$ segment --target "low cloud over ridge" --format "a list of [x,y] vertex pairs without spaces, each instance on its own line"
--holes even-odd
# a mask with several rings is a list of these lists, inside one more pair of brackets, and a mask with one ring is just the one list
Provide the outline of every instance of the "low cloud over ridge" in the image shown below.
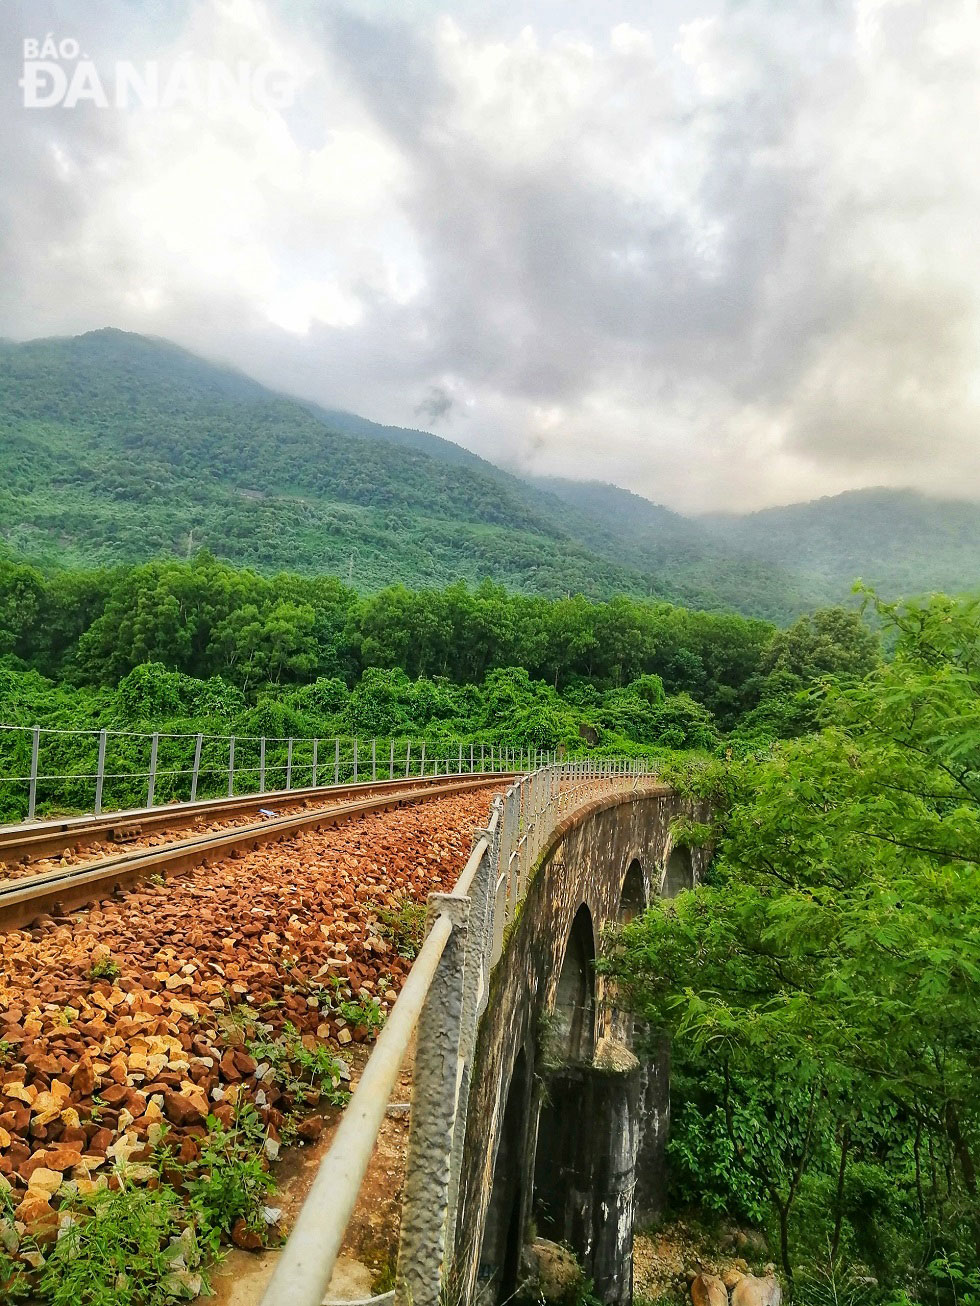
[[[268,383],[390,423],[429,423],[485,456],[540,472],[611,479],[679,509],[750,508],[874,483],[980,498],[980,263],[975,234],[980,195],[977,131],[980,37],[976,6],[957,0],[831,0],[805,7],[764,0],[666,7],[651,27],[648,4],[502,6],[420,4],[411,23],[372,3],[295,6],[251,0],[164,1],[151,10],[97,0],[67,30],[63,7],[41,2],[4,7],[0,86],[6,129],[0,142],[0,333],[18,337],[73,332],[109,324],[160,335],[239,365]],[[218,108],[26,110],[19,101],[23,38],[73,36],[100,66],[116,59],[264,60],[290,71],[297,95],[287,108],[231,100]]]

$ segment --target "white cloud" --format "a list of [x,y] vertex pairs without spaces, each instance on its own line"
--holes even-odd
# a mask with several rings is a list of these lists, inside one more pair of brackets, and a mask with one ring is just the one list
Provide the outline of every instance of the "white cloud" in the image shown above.
[[[754,506],[880,482],[980,496],[976,432],[980,415],[980,169],[975,148],[980,44],[976,6],[950,0],[836,0],[807,8],[763,0],[703,9],[654,24],[634,0],[578,12],[565,28],[548,0],[523,4],[519,24],[500,13],[452,3],[419,11],[417,22],[364,18],[334,2],[306,15],[268,0],[172,0],[149,29],[120,0],[95,0],[78,35],[92,57],[268,61],[291,71],[297,100],[283,109],[236,99],[218,109],[32,111],[7,105],[0,218],[0,272],[10,292],[0,311],[0,330],[22,336],[109,324],[156,333],[239,363],[269,381],[382,420],[412,424],[420,413],[484,455],[550,473],[606,477],[682,508]],[[23,5],[3,52],[4,94],[16,87],[20,37],[57,27],[54,7]]]

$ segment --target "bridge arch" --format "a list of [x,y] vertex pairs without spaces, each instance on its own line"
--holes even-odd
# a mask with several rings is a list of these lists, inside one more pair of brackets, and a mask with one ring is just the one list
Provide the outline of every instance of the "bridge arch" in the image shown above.
[[662,879],[661,894],[662,898],[674,898],[682,891],[695,888],[695,875],[692,857],[689,848],[672,845],[669,850]]
[[627,868],[623,878],[620,894],[618,917],[618,924],[627,924],[647,908],[647,894],[642,867],[638,858],[633,858]]
[[567,940],[555,993],[554,1011],[553,1052],[564,1062],[583,1062],[591,1059],[595,1048],[596,999],[595,972],[595,936],[591,912],[586,904],[582,903],[574,916]]

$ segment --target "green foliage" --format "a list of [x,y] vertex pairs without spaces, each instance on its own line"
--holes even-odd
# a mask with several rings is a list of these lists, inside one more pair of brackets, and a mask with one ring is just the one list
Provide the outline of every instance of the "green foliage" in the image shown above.
[[228,1130],[213,1116],[207,1119],[208,1134],[195,1167],[196,1174],[186,1185],[200,1240],[214,1255],[240,1219],[248,1231],[260,1234],[264,1242],[269,1227],[262,1216],[262,1205],[275,1188],[275,1182],[269,1171],[264,1149],[266,1129],[253,1106],[245,1105],[236,1112],[233,1126]]
[[862,621],[859,613],[838,607],[819,610],[801,617],[787,629],[776,633],[767,647],[760,669],[766,675],[780,670],[795,680],[799,686],[828,677],[861,677],[873,671],[879,661],[877,640],[874,634]]
[[[364,600],[332,579],[279,576],[272,581],[201,554],[190,563],[160,562],[97,576],[32,578],[34,626],[10,628],[3,638],[17,653],[0,666],[0,724],[27,727],[21,732],[0,731],[0,774],[26,776],[31,766],[30,726],[42,725],[40,774],[68,778],[39,782],[39,814],[89,809],[99,744],[95,732],[84,739],[52,731],[108,728],[105,807],[139,806],[145,799],[152,732],[160,732],[155,801],[187,799],[196,734],[203,739],[198,796],[227,793],[230,745],[220,737],[235,734],[236,791],[258,788],[261,736],[267,737],[266,782],[272,788],[285,784],[287,738],[294,737],[293,785],[312,782],[312,737],[325,739],[318,777],[331,774],[330,741],[341,738],[340,779],[353,776],[352,737],[377,739],[380,772],[404,770],[405,738],[425,739],[428,758],[450,763],[461,745],[583,753],[656,756],[672,749],[716,750],[729,729],[736,752],[755,751],[814,726],[809,675],[856,674],[872,640],[853,614],[829,611],[793,628],[794,671],[786,670],[785,635],[762,623],[623,598],[599,605],[580,598],[551,601],[510,594],[491,584],[412,592],[399,586]],[[28,787],[0,782],[0,819],[23,817]],[[23,589],[17,566],[0,561],[0,588]]]
[[899,1286],[942,1250],[969,1266],[980,1232],[975,1153],[980,1141],[980,1046],[975,1019],[980,980],[980,602],[937,597],[919,604],[874,604],[895,656],[863,679],[830,678],[821,690],[822,731],[726,766],[702,763],[687,769],[686,791],[713,804],[715,819],[687,829],[718,848],[708,884],[671,902],[659,903],[626,929],[608,965],[645,1018],[672,1033],[686,1096],[675,1102],[682,1181],[690,1185],[696,1165],[707,1165],[710,1201],[733,1214],[747,1214],[746,1191],[764,1194],[785,1268],[826,1248],[869,1265],[883,1283]]
[[0,1302],[15,1302],[27,1300],[32,1296],[32,1279],[29,1262],[26,1258],[37,1259],[38,1248],[35,1239],[26,1233],[21,1234],[17,1227],[15,1211],[16,1203],[9,1187],[0,1184]]
[[336,1015],[355,1027],[362,1026],[372,1032],[379,1030],[385,1021],[377,998],[353,998],[348,982],[339,976],[328,977],[327,986],[313,984],[307,988],[307,997],[315,1002],[319,1011]]
[[94,980],[101,979],[113,980],[120,975],[120,965],[112,957],[104,957],[96,961],[89,970],[89,977]]
[[417,956],[425,936],[427,913],[426,905],[404,897],[395,906],[373,904],[373,909],[380,923],[382,935],[392,942],[401,957],[412,960]]
[[346,1074],[346,1065],[321,1044],[311,1048],[305,1045],[299,1031],[287,1021],[276,1037],[264,1037],[250,1040],[247,1045],[250,1053],[256,1060],[270,1064],[276,1082],[283,1090],[301,1102],[307,1101],[314,1102],[324,1099],[333,1105],[343,1106],[350,1096],[341,1086]]
[[202,1255],[192,1229],[185,1222],[179,1197],[170,1186],[162,1184],[156,1188],[124,1188],[114,1192],[104,1190],[68,1205],[73,1221],[49,1253],[38,1285],[42,1299],[54,1306],[163,1306],[176,1300],[189,1300],[208,1287],[200,1268]]
[[739,1164],[738,1148],[747,1146],[770,1152],[778,1149],[779,1125],[768,1113],[769,1099],[754,1092],[751,1081],[740,1077],[726,1099],[724,1077],[711,1067],[700,1075],[692,1074],[687,1063],[680,1060],[672,1067],[671,1088],[673,1103],[667,1153],[669,1162],[672,1197],[679,1207],[698,1206],[704,1211],[727,1215],[757,1225],[768,1215],[767,1194],[757,1175],[749,1167]]

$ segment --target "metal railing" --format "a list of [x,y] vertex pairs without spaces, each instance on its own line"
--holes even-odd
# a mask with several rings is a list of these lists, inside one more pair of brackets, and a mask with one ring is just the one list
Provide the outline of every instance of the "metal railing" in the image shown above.
[[35,820],[38,816],[137,809],[220,796],[234,797],[348,783],[449,774],[470,774],[527,771],[552,758],[552,754],[503,746],[498,741],[450,739],[258,736],[125,731],[111,729],[73,730],[0,724],[0,821]]
[[302,1208],[262,1300],[262,1306],[321,1306],[413,1029],[418,1025],[408,1154],[394,1298],[397,1306],[437,1306],[457,1206],[470,1079],[479,1020],[488,1003],[490,971],[503,950],[505,932],[526,892],[530,876],[561,820],[589,799],[634,786],[652,773],[644,762],[615,760],[549,764],[522,776],[494,804],[490,822],[478,839],[452,893],[430,895],[428,934],[373,1051]]

